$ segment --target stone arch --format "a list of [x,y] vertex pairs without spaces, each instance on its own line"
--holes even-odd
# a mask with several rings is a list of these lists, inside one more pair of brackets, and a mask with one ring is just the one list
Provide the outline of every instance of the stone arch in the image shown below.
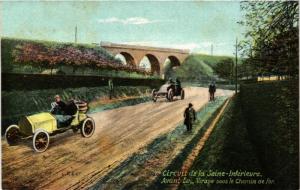
[[172,56],[168,56],[168,60],[169,59],[171,63],[171,67],[173,67],[180,66],[180,62],[178,58],[176,56],[170,55]]
[[160,64],[158,58],[152,54],[147,54],[143,57],[147,57],[150,63],[151,67],[151,72],[152,74],[156,74],[159,75],[160,73]]
[[171,55],[166,58],[165,59],[163,63],[163,78],[173,78],[177,75],[176,74],[174,67],[176,67],[180,66],[180,60],[175,56]]
[[126,62],[126,64],[134,66],[136,66],[136,63],[134,58],[130,53],[126,52],[119,52],[121,53],[117,53],[115,56],[119,55],[119,54],[123,56],[125,58]]

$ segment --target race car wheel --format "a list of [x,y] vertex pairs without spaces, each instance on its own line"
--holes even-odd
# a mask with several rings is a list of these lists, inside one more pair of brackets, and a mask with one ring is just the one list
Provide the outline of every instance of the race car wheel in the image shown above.
[[157,90],[153,89],[151,94],[152,96],[153,103],[154,101],[155,103],[157,99],[156,95],[156,91]]
[[5,138],[7,142],[9,145],[13,145],[17,143],[19,139],[20,135],[20,131],[18,126],[16,125],[13,125],[9,126],[6,130],[5,134]]
[[181,100],[183,100],[185,96],[185,92],[182,88],[181,93]]
[[168,92],[168,99],[169,101],[173,101],[173,98],[174,94],[172,89],[169,89]]
[[81,132],[82,136],[87,138],[92,136],[95,130],[95,124],[93,119],[91,118],[86,118],[82,124],[81,128]]
[[38,129],[35,133],[33,139],[33,147],[36,152],[43,152],[47,149],[49,145],[50,139],[48,132],[42,129]]

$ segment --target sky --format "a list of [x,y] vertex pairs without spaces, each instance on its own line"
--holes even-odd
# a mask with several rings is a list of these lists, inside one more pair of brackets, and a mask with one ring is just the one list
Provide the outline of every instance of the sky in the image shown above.
[[78,29],[78,43],[100,43],[100,41],[107,41],[115,43],[119,43],[184,49],[188,49],[193,53],[200,53],[211,54],[211,45],[213,45],[213,55],[233,55],[234,51],[235,40],[240,34],[240,28],[237,22],[241,17],[240,9],[238,1],[172,1],[100,1],[94,2],[54,1],[16,2],[2,2],[1,11],[2,24],[1,29],[2,36],[53,41],[70,42],[74,42],[75,25]]

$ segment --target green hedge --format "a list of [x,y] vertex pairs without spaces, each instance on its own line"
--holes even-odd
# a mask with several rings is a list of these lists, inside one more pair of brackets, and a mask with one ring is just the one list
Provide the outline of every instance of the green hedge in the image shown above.
[[112,78],[115,86],[148,86],[152,88],[157,87],[165,82],[161,79],[154,79],[132,78],[118,78],[98,76],[81,76],[59,75],[25,74],[2,73],[2,90],[10,91],[13,90],[32,90],[64,88],[72,88],[89,87],[108,86],[108,79]]
[[276,189],[294,189],[298,188],[299,173],[299,144],[299,90],[298,81],[277,81],[275,82],[264,82],[256,84],[249,84],[241,85],[242,108],[247,122],[247,127],[252,141],[257,148],[259,158],[263,167],[263,170],[277,182]]

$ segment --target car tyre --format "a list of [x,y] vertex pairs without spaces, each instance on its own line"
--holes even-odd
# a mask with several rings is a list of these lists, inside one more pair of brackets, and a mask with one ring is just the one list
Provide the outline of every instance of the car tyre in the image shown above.
[[173,99],[174,94],[172,89],[169,89],[168,92],[168,99],[170,102],[174,100]]
[[81,128],[81,132],[82,136],[87,138],[92,136],[95,130],[95,124],[93,119],[91,118],[86,118],[83,122]]
[[33,147],[36,152],[42,152],[46,151],[49,145],[50,140],[50,136],[49,136],[48,132],[43,129],[39,129],[34,133],[33,140]]
[[20,137],[20,131],[19,126],[15,125],[13,125],[9,126],[6,130],[5,134],[5,138],[8,144],[11,145],[15,145],[18,141]]

